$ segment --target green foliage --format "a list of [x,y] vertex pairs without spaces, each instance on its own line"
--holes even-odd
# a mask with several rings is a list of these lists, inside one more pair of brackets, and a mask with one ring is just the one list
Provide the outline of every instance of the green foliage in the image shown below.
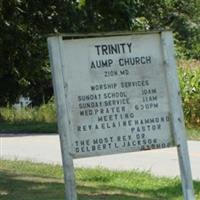
[[56,112],[54,100],[53,102],[52,100],[47,103],[49,104],[44,104],[39,107],[27,108],[23,108],[18,110],[12,107],[8,107],[0,108],[0,122],[4,122],[5,121],[13,123],[17,123],[34,122],[43,122],[48,123],[55,122],[56,120]]
[[42,122],[55,122],[56,120],[56,110],[55,103],[54,101],[50,101],[48,104],[44,104],[39,107],[35,112],[34,115],[35,121]]
[[170,29],[174,32],[177,54],[177,56],[184,58],[191,58],[200,59],[200,13],[200,0],[192,0],[188,2],[187,0],[151,0],[153,1],[145,0],[116,0],[112,1],[100,0],[95,1],[91,0],[81,0],[80,3],[81,10],[84,11],[82,17],[82,23],[81,31],[90,32],[106,31],[127,30],[131,30],[135,31],[140,30],[157,30]]
[[146,29],[150,30],[154,30],[171,29],[174,33],[176,48],[177,52],[177,56],[182,57],[189,59],[189,58],[200,59],[200,50],[199,46],[200,42],[200,25],[199,21],[200,17],[200,0],[193,0],[189,1],[185,0],[154,0],[150,1],[146,0],[142,0],[140,2],[141,8],[140,6],[139,16],[143,16],[147,20]]
[[37,107],[29,107],[20,109],[16,109],[13,107],[4,107],[0,108],[0,132],[5,133],[57,133],[56,116],[56,111],[55,104],[53,98],[46,104],[42,104],[41,106]]
[[94,1],[92,0],[84,0],[86,1],[81,1],[81,7],[84,12],[84,15],[82,15],[83,19],[83,26],[81,30],[81,31],[88,32],[109,31],[127,30],[131,30],[133,26],[135,23],[136,14],[138,9],[139,4],[137,0],[113,0],[115,1],[99,0]]
[[4,105],[15,102],[18,96],[23,94],[30,97],[33,101],[34,104],[40,104],[49,100],[52,95],[52,89],[50,67],[49,68],[46,38],[47,34],[61,32],[72,32],[77,31],[75,21],[77,21],[76,1],[72,0],[68,1],[47,1],[49,0],[42,1],[24,0],[20,1],[16,0],[2,0],[0,4],[0,47],[1,45],[0,54],[0,105]]
[[182,67],[179,67],[178,75],[179,74],[180,85],[182,96],[183,105],[186,124],[188,126],[200,126],[200,62],[195,62],[197,61],[191,62],[187,62],[185,61],[178,64]]
[[8,103],[12,104],[20,95],[29,96],[33,101],[34,106],[49,101],[52,95],[52,89],[51,76],[47,49],[46,38],[49,33],[60,33],[65,32],[69,33],[80,32],[90,32],[128,30],[158,30],[167,28],[173,30],[175,38],[177,53],[179,57],[200,59],[200,0],[139,0],[114,0],[110,1],[104,0],[63,0],[55,1],[45,0],[41,1],[37,0],[1,0],[0,3],[0,64],[0,105],[5,107]]

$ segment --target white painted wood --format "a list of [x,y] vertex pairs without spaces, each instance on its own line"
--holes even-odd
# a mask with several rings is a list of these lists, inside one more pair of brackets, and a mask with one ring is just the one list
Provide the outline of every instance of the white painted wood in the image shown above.
[[[62,45],[63,71],[64,84],[66,87],[65,93],[66,97],[66,103],[69,107],[70,131],[72,134],[73,157],[76,158],[101,155],[163,148],[174,146],[169,119],[169,103],[165,80],[165,71],[163,65],[160,40],[160,35],[157,31],[156,33],[138,35],[138,34],[91,38],[85,38],[70,40],[63,39]],[[111,49],[110,53],[105,53],[99,52],[103,49],[96,49],[108,45]],[[108,89],[90,89],[96,87],[104,85],[114,86]],[[144,94],[144,90],[149,91],[157,91],[152,94]],[[108,97],[108,94],[114,95],[123,94],[119,97]],[[116,51],[112,52],[111,46],[117,47]],[[99,66],[95,63],[104,63],[104,67]],[[155,97],[155,101],[148,100],[149,97]],[[115,103],[120,100],[124,100],[125,103]],[[134,84],[130,86],[121,86],[129,83]],[[155,126],[160,127],[156,129],[147,128]],[[135,60],[143,58],[141,62]],[[133,115],[127,119],[125,116]],[[93,107],[90,103],[97,104]],[[120,72],[126,72],[129,74],[123,74]],[[110,61],[112,64],[105,65]],[[139,81],[140,86],[136,86]],[[155,119],[159,119],[157,123]],[[112,112],[111,108],[115,109]]]
[[[174,56],[172,32],[155,33],[140,35],[136,34],[116,37],[90,38],[64,41],[62,36],[49,37],[48,41],[53,78],[54,91],[57,105],[58,123],[65,176],[66,199],[71,200],[77,200],[73,162],[73,158],[110,154],[151,149],[151,146],[145,144],[143,148],[137,143],[141,138],[136,137],[137,133],[141,132],[143,124],[138,126],[141,130],[134,131],[136,124],[135,120],[145,121],[154,117],[163,119],[170,116],[171,120],[162,120],[161,128],[157,130],[142,130],[147,140],[152,139],[156,140],[155,144],[165,144],[165,147],[173,146],[175,141],[177,148],[179,160],[182,182],[182,186],[185,200],[194,200],[194,196],[190,163],[185,133],[183,114]],[[116,92],[124,94],[123,98],[128,98],[127,103],[121,106],[118,111],[109,117],[105,115],[106,109],[110,107],[104,105],[108,93],[115,94]],[[128,126],[111,127],[96,129],[93,124],[100,124],[99,117],[106,117],[105,122],[113,122],[115,114],[119,117],[118,124],[123,120],[119,114],[129,114],[133,111],[132,125]],[[135,106],[145,102],[142,94],[145,89],[156,89],[156,101],[159,106],[155,107],[151,110],[138,110]],[[119,63],[120,59],[135,58],[140,56],[148,58],[152,61],[145,63],[141,63],[137,66],[134,64],[125,65]],[[103,114],[97,109],[85,110],[80,105],[81,102],[90,103],[96,94],[94,102],[98,101],[102,102],[99,107],[103,110]],[[110,59],[113,64],[102,69],[95,69],[91,66],[92,61]],[[142,87],[122,88],[122,82],[136,80],[147,82]],[[119,45],[114,53],[101,53],[99,47],[112,44]],[[112,89],[95,90],[91,89],[92,85],[98,85],[102,83],[108,85],[115,85]],[[106,77],[104,71],[108,69],[117,71],[116,76]],[[119,73],[121,69],[128,70],[129,76]],[[81,114],[81,110],[91,112],[93,114]],[[87,95],[93,96],[86,100],[80,100]],[[119,100],[118,96],[110,99],[113,100]],[[132,142],[132,146],[126,146],[128,142]],[[160,145],[155,148],[165,148]],[[122,106],[124,110],[119,111]],[[112,105],[114,110],[117,107]],[[96,110],[99,113],[95,114]]]
[[56,100],[57,108],[58,132],[59,131],[61,147],[62,155],[62,159],[64,171],[65,187],[65,192],[66,200],[76,200],[77,198],[74,173],[73,160],[72,156],[70,153],[71,145],[71,141],[69,129],[69,124],[68,113],[66,104],[65,99],[65,95],[63,77],[62,64],[63,66],[62,59],[62,52],[61,42],[62,38],[57,36],[58,37],[52,37],[48,38],[48,46],[49,50],[51,67],[52,69],[54,92]]
[[[160,31],[155,31],[157,30],[149,32],[145,31],[140,31],[136,32],[128,31],[119,31],[109,32],[87,33],[59,33],[57,36],[60,36],[64,38],[65,39],[72,39],[89,38],[102,37],[119,36],[136,35],[149,35],[150,33],[153,34],[153,33],[158,34],[162,32]],[[48,37],[52,37],[56,36],[55,34],[49,34]]]
[[161,41],[163,49],[163,55],[166,71],[167,84],[170,102],[171,113],[172,129],[178,153],[180,169],[182,181],[182,186],[184,197],[185,200],[195,200],[193,188],[191,168],[190,163],[188,149],[185,132],[183,113],[181,103],[180,91],[179,86],[176,69],[175,54],[173,47],[173,40],[172,33],[170,32],[162,32],[161,35]]

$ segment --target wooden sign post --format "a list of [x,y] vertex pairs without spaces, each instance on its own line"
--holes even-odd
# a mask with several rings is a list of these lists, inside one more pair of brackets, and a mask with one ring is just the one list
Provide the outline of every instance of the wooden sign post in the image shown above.
[[174,55],[172,33],[167,31],[165,32],[137,33],[115,33],[80,35],[62,35],[49,37],[48,40],[50,59],[52,70],[54,91],[56,99],[57,109],[58,126],[60,137],[65,180],[66,199],[71,200],[76,200],[77,196],[75,186],[73,159],[77,158],[101,155],[165,148],[177,146],[182,182],[182,186],[185,200],[193,200],[194,196],[190,164],[185,133],[184,123]]

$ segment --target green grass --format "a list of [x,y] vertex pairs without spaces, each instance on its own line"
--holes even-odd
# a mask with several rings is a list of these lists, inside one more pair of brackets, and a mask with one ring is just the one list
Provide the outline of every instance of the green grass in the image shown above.
[[51,100],[48,104],[44,104],[39,107],[34,107],[32,108],[30,107],[19,110],[16,109],[11,107],[6,107],[0,108],[0,133],[56,133],[57,131],[56,116],[55,105],[53,100]]
[[0,133],[56,133],[57,131],[57,127],[56,123],[52,122],[51,123],[43,122],[8,122],[0,122]]
[[[76,169],[76,179],[78,195],[78,200],[133,200],[131,199],[140,200],[181,200],[183,199],[180,180],[177,178],[160,178],[153,176],[149,173],[145,172],[131,171],[119,171],[119,172],[102,169]],[[25,161],[14,161],[0,160],[0,199],[5,200],[64,200],[64,189],[62,168],[57,165],[38,164]],[[200,182],[194,182],[195,192],[197,200],[200,199]]]
[[200,141],[200,128],[188,128],[187,131],[187,135],[188,139],[193,140],[195,140]]
[[0,122],[20,123],[31,122],[36,122],[51,123],[56,121],[56,109],[55,104],[53,99],[46,104],[42,104],[41,106],[37,107],[29,107],[20,109],[16,109],[13,107],[8,106],[6,107],[0,107]]

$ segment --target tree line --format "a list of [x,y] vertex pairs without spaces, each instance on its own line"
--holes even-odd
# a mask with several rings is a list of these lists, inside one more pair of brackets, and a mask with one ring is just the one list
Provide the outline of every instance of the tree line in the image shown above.
[[1,0],[0,3],[0,106],[4,106],[15,102],[19,95],[29,96],[33,101],[33,105],[38,105],[49,100],[53,94],[46,39],[49,34],[54,33],[83,33],[113,31],[139,31],[156,30],[171,29],[174,33],[177,57],[188,59],[200,59],[200,0],[139,0],[59,0]]

